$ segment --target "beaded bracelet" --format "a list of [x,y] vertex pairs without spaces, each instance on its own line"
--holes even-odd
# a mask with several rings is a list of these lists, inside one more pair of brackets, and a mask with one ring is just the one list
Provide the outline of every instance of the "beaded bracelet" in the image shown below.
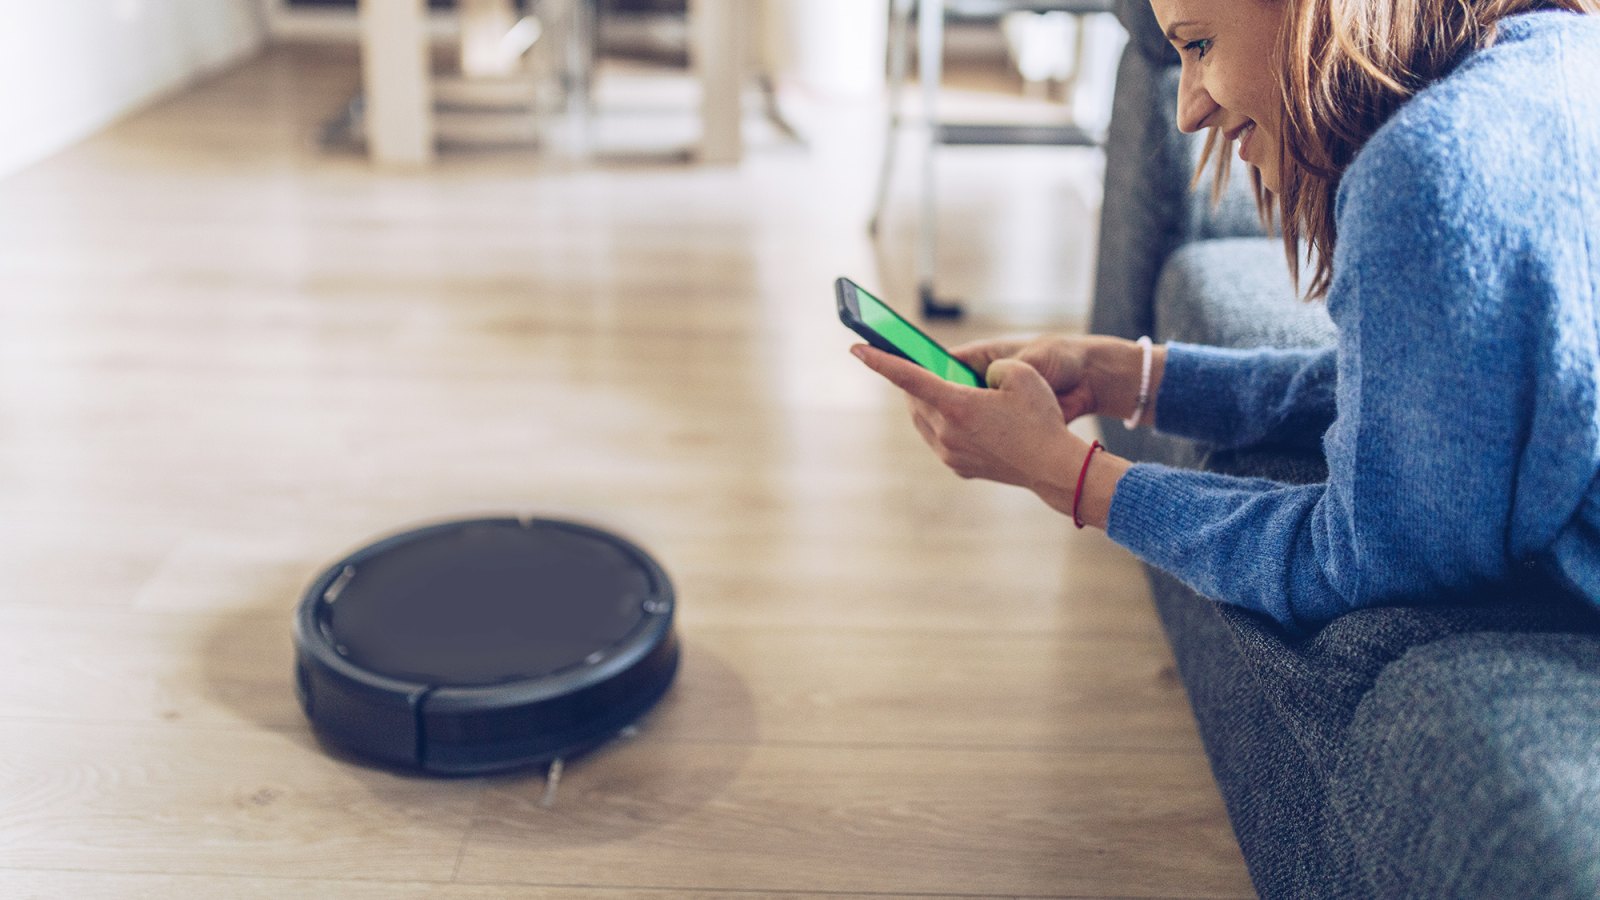
[[1135,408],[1131,416],[1123,421],[1125,428],[1132,431],[1138,427],[1146,409],[1150,398],[1150,383],[1152,374],[1153,346],[1151,338],[1143,335],[1137,342],[1143,352],[1142,368],[1140,386]]

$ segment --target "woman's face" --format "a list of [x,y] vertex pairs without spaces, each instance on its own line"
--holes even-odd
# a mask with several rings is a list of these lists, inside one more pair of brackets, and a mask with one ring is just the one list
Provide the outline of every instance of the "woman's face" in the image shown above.
[[1280,141],[1283,113],[1276,77],[1279,29],[1287,8],[1284,0],[1151,0],[1156,17],[1183,59],[1177,125],[1185,133],[1217,126],[1228,138],[1238,140],[1240,156],[1260,171],[1263,184],[1274,193],[1281,191]]

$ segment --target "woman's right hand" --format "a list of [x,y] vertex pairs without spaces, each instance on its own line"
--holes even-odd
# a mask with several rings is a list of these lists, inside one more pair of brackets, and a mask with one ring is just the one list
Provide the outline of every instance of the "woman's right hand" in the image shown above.
[[[1137,404],[1143,365],[1143,349],[1134,341],[1101,336],[1043,336],[1032,340],[1002,339],[974,342],[952,349],[952,353],[979,373],[986,373],[990,365],[999,359],[1015,359],[1036,369],[1053,388],[1065,422],[1069,423],[1083,415],[1098,414],[1126,418],[1132,415]],[[1155,399],[1165,361],[1165,348],[1157,346],[1153,353],[1149,399],[1142,420],[1146,425],[1154,421]]]

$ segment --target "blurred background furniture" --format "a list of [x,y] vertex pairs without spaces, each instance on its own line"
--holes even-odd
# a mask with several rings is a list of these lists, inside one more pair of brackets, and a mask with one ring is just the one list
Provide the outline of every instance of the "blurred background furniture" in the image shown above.
[[[1307,639],[1290,638],[1271,621],[1205,599],[1158,570],[1147,569],[1157,606],[1256,889],[1265,897],[1600,897],[1600,619],[1587,605],[1548,588],[1537,579],[1476,605],[1366,609],[1341,617]],[[1109,135],[1099,263],[1091,329],[1096,333],[1237,347],[1322,347],[1335,339],[1324,305],[1300,303],[1289,280],[1281,239],[1262,233],[1243,164],[1235,160],[1230,189],[1218,207],[1189,186],[1205,136],[1181,134],[1174,126],[1180,63],[1144,0],[1122,0],[1118,11],[1131,36],[1120,67]],[[1116,453],[1140,460],[1299,483],[1327,477],[1320,454],[1265,447],[1226,452],[1103,421],[1104,442]]]
[[[359,0],[366,136],[371,158],[379,166],[414,167],[428,165],[434,157],[437,128],[426,22],[427,0]],[[468,76],[507,75],[511,63],[551,29],[544,23],[557,22],[563,37],[563,85],[568,105],[571,150],[585,152],[598,0],[538,0],[522,16],[510,0],[465,0],[461,4],[463,69]],[[740,119],[750,4],[737,0],[689,0],[690,59],[701,84],[701,135],[694,157],[706,163],[737,163],[743,154]]]
[[937,255],[936,228],[936,151],[939,146],[970,145],[1047,145],[1088,148],[1099,145],[1100,135],[1078,123],[1036,124],[955,123],[942,121],[939,116],[946,18],[998,20],[1005,16],[1057,14],[1069,15],[1080,20],[1072,33],[1073,46],[1067,54],[1066,93],[1070,103],[1072,87],[1089,53],[1084,17],[1113,10],[1113,0],[893,0],[889,55],[890,97],[885,151],[868,232],[876,236],[880,233],[896,161],[899,133],[905,121],[901,111],[902,89],[909,71],[909,51],[912,14],[916,13],[919,81],[924,121],[915,258],[915,271],[922,313],[926,318],[950,318],[960,316],[962,307],[939,297],[935,287]]

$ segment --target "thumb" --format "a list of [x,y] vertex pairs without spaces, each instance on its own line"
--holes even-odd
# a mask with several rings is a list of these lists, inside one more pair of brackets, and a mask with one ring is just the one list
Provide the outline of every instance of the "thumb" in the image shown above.
[[1041,387],[1048,391],[1052,391],[1044,378],[1033,366],[1012,357],[995,361],[988,367],[985,378],[990,388],[1004,390],[1026,390]]

